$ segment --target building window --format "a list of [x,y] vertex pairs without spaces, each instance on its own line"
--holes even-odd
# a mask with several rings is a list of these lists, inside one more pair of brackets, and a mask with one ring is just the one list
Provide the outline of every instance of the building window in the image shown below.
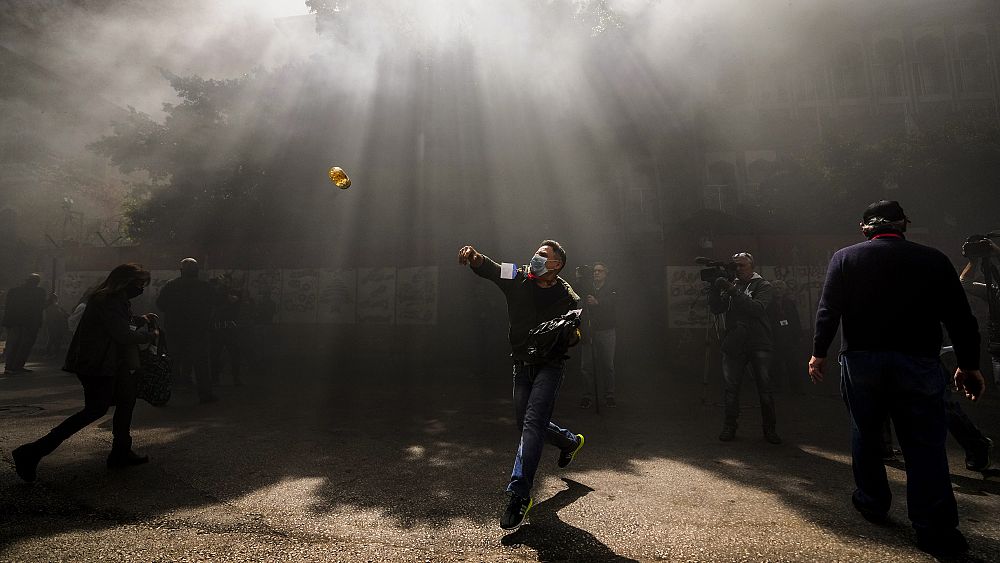
[[852,43],[843,46],[839,52],[834,62],[834,76],[836,93],[839,98],[856,98],[868,96],[868,89],[865,76],[865,64],[863,51],[860,45]]
[[884,38],[876,42],[873,55],[873,75],[878,96],[883,97],[901,97],[906,95],[904,67],[904,59],[902,43],[898,39]]
[[957,44],[958,58],[956,62],[957,84],[959,91],[963,93],[982,93],[991,91],[989,80],[988,51],[986,36],[981,33],[975,32],[966,32],[958,37]]
[[916,40],[915,48],[917,61],[916,68],[918,94],[922,96],[934,96],[947,95],[949,91],[947,80],[946,53],[943,40],[939,36],[933,35],[924,35]]
[[747,170],[748,182],[747,191],[755,194],[759,193],[760,186],[776,174],[777,166],[773,156],[769,158],[757,158],[748,163]]
[[628,222],[633,226],[641,226],[645,227],[657,225],[659,212],[657,195],[654,189],[646,187],[639,188],[629,188],[626,193],[625,212]]
[[709,164],[707,170],[707,181],[704,192],[704,199],[705,207],[725,212],[734,210],[739,202],[736,169],[735,164],[725,161],[716,161]]

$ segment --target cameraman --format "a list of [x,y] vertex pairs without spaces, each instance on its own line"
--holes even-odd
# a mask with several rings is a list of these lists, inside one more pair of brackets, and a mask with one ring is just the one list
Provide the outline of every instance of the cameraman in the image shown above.
[[[993,295],[991,296],[985,283],[976,281],[977,273],[983,270],[980,266],[983,257],[969,251],[970,242],[976,244],[988,243],[990,247],[988,254],[993,261],[1000,262],[1000,246],[991,240],[985,238],[985,241],[967,241],[963,246],[963,255],[968,257],[969,261],[960,274],[959,278],[965,291],[969,294],[989,303],[992,296],[993,304],[1000,303],[1000,290],[998,286],[999,280],[993,279]],[[988,318],[986,323],[987,329],[988,350],[990,351],[994,382],[1000,386],[1000,342],[994,342],[996,327],[1000,319]],[[990,315],[997,314],[991,311]]]
[[775,430],[776,418],[769,371],[773,347],[771,326],[766,312],[772,297],[772,289],[770,284],[754,271],[753,256],[745,251],[733,255],[736,275],[734,283],[725,277],[717,277],[709,291],[709,306],[713,314],[725,314],[726,334],[722,341],[725,420],[719,440],[730,441],[734,440],[740,410],[739,394],[745,368],[750,367],[756,383],[761,407],[764,440],[772,444],[780,444],[781,440]]
[[584,308],[587,320],[584,337],[581,342],[581,367],[583,390],[580,408],[589,409],[596,398],[597,383],[601,383],[605,405],[612,408],[616,407],[614,358],[616,341],[616,328],[615,324],[617,292],[613,286],[607,283],[608,267],[602,262],[595,262],[592,269],[593,282],[582,286],[585,293]]

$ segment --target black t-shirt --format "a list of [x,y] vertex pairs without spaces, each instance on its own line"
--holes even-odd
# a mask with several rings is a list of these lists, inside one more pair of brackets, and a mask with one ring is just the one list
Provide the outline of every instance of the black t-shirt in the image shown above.
[[557,278],[555,284],[548,288],[539,287],[535,281],[527,277],[527,270],[523,267],[517,271],[513,279],[500,278],[500,265],[484,255],[483,265],[472,269],[476,274],[493,282],[503,291],[507,301],[509,324],[509,338],[513,358],[528,362],[527,345],[529,331],[542,323],[559,317],[578,306],[579,298],[568,283],[561,278]]

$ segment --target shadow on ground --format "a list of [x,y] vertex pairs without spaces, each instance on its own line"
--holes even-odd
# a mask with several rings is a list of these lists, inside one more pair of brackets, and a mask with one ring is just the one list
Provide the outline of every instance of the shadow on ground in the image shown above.
[[[121,473],[104,470],[104,450],[77,456],[55,454],[41,463],[37,485],[21,484],[8,469],[0,481],[10,523],[1,530],[6,542],[76,530],[100,529],[130,522],[158,522],[169,526],[178,510],[212,510],[216,517],[209,526],[220,526],[219,510],[252,494],[292,480],[302,480],[301,491],[287,502],[317,514],[343,509],[372,510],[401,529],[417,526],[443,527],[458,519],[489,525],[497,519],[500,499],[517,443],[507,377],[471,377],[460,371],[342,371],[306,365],[288,368],[280,377],[257,378],[246,387],[226,389],[223,401],[209,406],[194,405],[193,396],[178,395],[168,408],[139,407],[136,418],[137,447],[153,456],[152,464]],[[588,450],[577,471],[611,471],[635,475],[644,461],[666,459],[698,468],[739,487],[751,487],[778,496],[786,508],[835,534],[855,537],[862,534],[887,545],[909,545],[913,538],[907,522],[874,530],[848,509],[851,489],[846,416],[838,399],[828,395],[779,398],[786,445],[771,447],[753,429],[753,411],[746,412],[738,441],[724,445],[715,440],[719,412],[697,400],[700,387],[650,382],[636,383],[619,408],[598,416],[575,408],[576,397],[570,384],[556,409],[556,422],[587,435]],[[525,545],[538,551],[541,560],[560,559],[570,550],[591,561],[626,561],[588,532],[565,523],[557,513],[593,490],[578,477],[563,480],[568,487],[536,505],[530,524],[503,539],[504,546]],[[962,518],[987,521],[995,517],[964,504],[962,495],[996,495],[996,484],[956,475]],[[50,393],[27,389],[11,403],[24,404],[71,396],[76,390],[60,388]],[[230,529],[278,534],[264,524],[233,518]],[[977,552],[1000,553],[996,539],[972,535]],[[541,473],[553,473],[556,452],[546,450],[553,467],[544,458]],[[6,461],[15,443],[6,431],[2,437]],[[50,412],[44,414],[53,426],[61,419]],[[902,502],[901,491],[895,490],[897,508]]]

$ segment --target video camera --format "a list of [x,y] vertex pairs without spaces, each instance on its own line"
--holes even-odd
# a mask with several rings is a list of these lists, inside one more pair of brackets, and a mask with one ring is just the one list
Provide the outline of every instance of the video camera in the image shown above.
[[703,257],[696,257],[694,262],[707,267],[700,271],[700,280],[711,283],[720,277],[725,278],[732,283],[736,278],[737,263],[731,260],[727,261],[718,261]]
[[993,249],[993,244],[990,239],[995,238],[1000,238],[1000,232],[995,231],[982,235],[977,234],[971,235],[963,245],[962,250],[963,256],[970,259],[977,258],[983,258],[991,256]]

